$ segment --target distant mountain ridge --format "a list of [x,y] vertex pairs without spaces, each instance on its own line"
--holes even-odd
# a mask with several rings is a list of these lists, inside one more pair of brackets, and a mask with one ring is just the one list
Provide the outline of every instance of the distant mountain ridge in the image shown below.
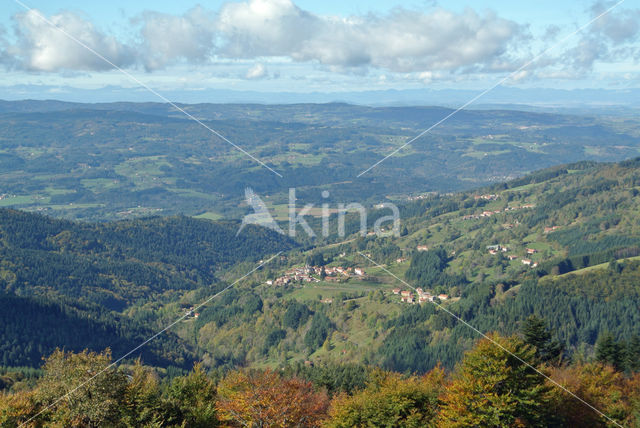
[[[272,92],[244,91],[221,89],[205,89],[197,91],[159,91],[174,102],[189,103],[248,103],[271,104],[323,103],[342,102],[363,105],[396,105],[400,106],[433,105],[452,107],[458,107],[478,95],[484,88],[476,90],[460,89],[442,89],[423,88],[419,89],[392,89],[336,92]],[[514,105],[547,108],[605,109],[616,106],[634,108],[640,107],[640,88],[610,89],[587,89],[524,88],[500,86],[485,95],[471,106],[494,105]],[[96,89],[35,85],[23,85],[4,88],[4,98],[13,100],[36,99],[57,99],[75,102],[95,101],[106,102],[130,101],[135,102],[158,102],[158,97],[147,91],[112,86]]]

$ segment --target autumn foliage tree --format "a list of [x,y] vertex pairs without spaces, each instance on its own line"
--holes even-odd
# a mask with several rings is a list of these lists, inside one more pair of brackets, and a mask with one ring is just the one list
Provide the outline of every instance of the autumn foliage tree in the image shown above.
[[53,425],[68,426],[84,426],[88,427],[110,425],[116,425],[120,418],[119,406],[123,403],[127,386],[127,379],[125,374],[115,368],[109,366],[111,362],[111,355],[109,349],[102,353],[97,353],[86,351],[75,353],[57,350],[44,362],[44,377],[39,381],[36,397],[43,407],[46,413],[50,413],[50,420]]
[[[618,371],[615,367],[598,362],[546,365],[536,353],[541,347],[532,346],[516,336],[504,337],[495,334],[477,342],[450,375],[438,366],[423,376],[395,373],[373,368],[317,368],[298,371],[312,381],[304,380],[292,373],[288,375],[270,370],[242,370],[230,372],[218,383],[198,364],[186,375],[162,378],[162,371],[144,365],[139,361],[124,367],[111,366],[110,352],[96,353],[86,351],[76,354],[58,350],[45,360],[41,376],[31,384],[25,383],[9,391],[0,391],[0,428],[76,427],[80,428],[105,427],[296,427],[344,428],[349,427],[535,427],[560,426],[581,427],[640,426],[640,373]],[[335,393],[330,401],[325,388]]]
[[285,378],[270,369],[263,371],[235,371],[228,374],[218,385],[218,399],[217,406],[220,420],[232,426],[253,427],[319,427],[325,418],[329,402],[326,392],[322,391],[315,391],[311,383],[297,378]]
[[39,407],[35,395],[35,391],[20,391],[10,394],[0,391],[0,427],[16,427],[22,424],[29,428],[38,426],[42,426],[42,422],[43,418],[38,417]]
[[545,378],[521,361],[530,362],[535,361],[535,349],[516,337],[505,338],[495,334],[488,339],[481,340],[471,351],[467,352],[462,362],[453,375],[453,380],[444,393],[439,426],[444,427],[455,427],[480,426],[487,427],[510,426],[547,426],[549,421],[547,413],[549,402],[549,388],[545,383]]
[[138,360],[132,367],[124,369],[111,366],[111,356],[109,351],[98,353],[86,351],[75,353],[57,350],[47,358],[43,367],[43,375],[32,390],[0,393],[0,427],[104,427],[212,427],[217,425],[215,404],[216,392],[215,384],[198,364],[188,375],[175,378],[163,388],[154,369],[143,365]]
[[362,427],[380,426],[385,427],[425,427],[434,426],[438,408],[438,397],[442,392],[444,384],[444,370],[437,368],[423,376],[406,376],[396,373],[377,370],[372,374],[372,379],[363,390],[355,392],[352,396],[342,392],[332,400],[330,412],[330,419],[326,426],[333,428]]
[[[616,426],[610,422],[610,418],[625,426],[637,426],[640,421],[636,420],[640,404],[640,380],[637,375],[627,379],[613,367],[597,363],[588,363],[553,369],[550,374],[553,379],[584,401],[577,400],[574,396],[559,388],[553,389],[553,411],[561,420],[565,426],[580,426],[599,427]],[[607,417],[602,416],[599,412],[604,413]],[[589,403],[590,407],[583,402]]]

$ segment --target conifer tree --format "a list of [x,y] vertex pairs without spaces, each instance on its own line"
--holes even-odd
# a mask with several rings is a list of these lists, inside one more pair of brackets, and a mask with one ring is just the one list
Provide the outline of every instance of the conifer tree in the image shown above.
[[535,354],[537,362],[542,363],[546,363],[559,362],[564,347],[556,340],[553,339],[551,333],[547,327],[545,320],[535,315],[532,315],[524,321],[522,328],[522,333],[525,342],[535,348]]
[[596,360],[604,364],[610,365],[618,371],[624,370],[624,348],[615,338],[611,333],[607,332],[600,336],[596,345]]

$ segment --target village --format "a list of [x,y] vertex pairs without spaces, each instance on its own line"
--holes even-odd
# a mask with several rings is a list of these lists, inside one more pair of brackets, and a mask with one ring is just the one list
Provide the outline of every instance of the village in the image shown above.
[[[337,282],[346,282],[351,278],[366,279],[367,275],[362,268],[337,266],[307,266],[290,268],[277,278],[265,280],[265,284],[277,286],[298,285],[305,283]],[[445,294],[434,295],[420,287],[414,290],[403,290],[395,287],[392,291],[393,295],[400,295],[400,302],[410,304],[418,304],[428,302],[440,302],[449,300],[449,296]],[[526,256],[521,257],[513,254],[507,254],[510,250],[506,245],[487,245],[486,249],[490,255],[503,254],[509,261],[520,260],[522,264],[531,268],[537,268],[539,263],[528,258],[539,251],[533,248],[525,248]],[[534,208],[535,204],[530,203],[519,206],[506,207],[500,210],[485,211],[479,214],[466,215],[461,218],[465,220],[482,218],[505,212]],[[473,196],[477,200],[495,201],[501,197],[496,194],[483,194]],[[415,250],[420,252],[429,250],[429,246],[422,244],[416,246]],[[396,263],[401,264],[408,261],[406,257],[401,257],[396,259]],[[557,226],[545,228],[544,233],[549,233],[556,230]],[[322,303],[332,303],[332,298],[325,298]],[[505,228],[513,227],[513,224],[505,224]],[[418,200],[425,196],[413,197]],[[450,255],[455,256],[455,251]]]
[[485,194],[481,195],[474,195],[474,199],[477,200],[483,199],[484,200],[496,200],[500,198],[501,197],[497,194]]
[[427,199],[438,195],[438,192],[427,192],[422,194],[414,196],[410,196],[405,199],[408,201],[414,201]]
[[296,267],[288,270],[281,276],[273,280],[267,280],[265,284],[270,285],[282,286],[295,283],[312,282],[321,282],[322,280],[330,282],[341,282],[353,277],[357,277],[362,279],[366,278],[365,270],[358,268],[335,266],[330,267],[322,266],[305,266],[303,267]]
[[[283,286],[292,284],[309,283],[318,283],[322,281],[338,282],[342,282],[352,278],[367,279],[366,272],[361,268],[356,268],[337,266],[328,267],[324,266],[305,266],[292,268],[288,270],[281,276],[273,280],[268,280],[264,283],[268,285]],[[415,292],[398,288],[394,288],[392,293],[401,297],[400,302],[410,304],[448,300],[449,296],[445,294],[434,295],[418,287]],[[322,303],[332,303],[333,299],[327,298],[322,300]],[[397,262],[403,262],[407,260],[402,258]]]
[[437,296],[432,295],[421,288],[415,289],[415,294],[409,290],[401,290],[400,288],[396,288],[392,290],[394,295],[401,295],[401,302],[406,303],[412,304],[416,303],[433,302],[437,299],[441,301],[449,300],[449,296],[445,294],[440,294]]

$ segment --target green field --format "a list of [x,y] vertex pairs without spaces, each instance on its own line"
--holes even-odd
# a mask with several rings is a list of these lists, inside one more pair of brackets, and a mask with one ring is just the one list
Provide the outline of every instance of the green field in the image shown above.
[[219,214],[211,211],[208,211],[193,217],[197,218],[212,220],[218,220],[222,218],[222,215]]
[[378,284],[367,282],[359,282],[350,280],[342,283],[325,282],[315,283],[306,283],[300,288],[296,289],[286,296],[290,298],[303,301],[310,301],[319,300],[317,296],[321,295],[323,299],[328,298],[336,299],[342,294],[350,295],[354,293],[366,293],[377,290],[388,290],[390,285],[384,284]]

